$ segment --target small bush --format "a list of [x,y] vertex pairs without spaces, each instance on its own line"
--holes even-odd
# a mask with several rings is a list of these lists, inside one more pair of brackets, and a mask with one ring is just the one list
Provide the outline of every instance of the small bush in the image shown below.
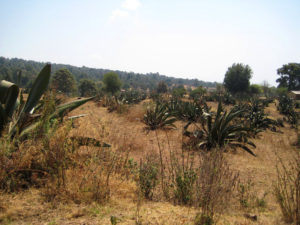
[[154,155],[148,155],[145,162],[144,163],[141,159],[139,173],[139,187],[145,198],[151,200],[153,196],[153,192],[155,188],[158,183],[158,166],[157,157]]
[[188,170],[183,172],[177,172],[176,177],[176,182],[175,197],[179,202],[179,203],[187,205],[187,204],[191,204],[193,199],[194,185],[194,184],[196,180],[196,175],[195,171],[191,170]]

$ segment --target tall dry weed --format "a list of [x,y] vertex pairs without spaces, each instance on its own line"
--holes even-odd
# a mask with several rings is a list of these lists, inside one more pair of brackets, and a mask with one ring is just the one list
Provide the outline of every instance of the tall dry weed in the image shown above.
[[196,201],[198,205],[201,209],[201,211],[198,217],[198,221],[210,219],[215,223],[218,219],[218,218],[230,205],[233,195],[238,183],[239,174],[231,170],[223,154],[220,150],[217,149],[209,154],[203,154],[200,162],[196,184]]
[[276,168],[277,170],[277,180],[274,185],[274,193],[277,201],[280,206],[283,217],[286,223],[290,223],[294,222],[298,225],[300,224],[300,153],[296,150],[294,159],[290,160],[287,162],[283,162],[282,157],[281,159],[278,155],[279,161]]

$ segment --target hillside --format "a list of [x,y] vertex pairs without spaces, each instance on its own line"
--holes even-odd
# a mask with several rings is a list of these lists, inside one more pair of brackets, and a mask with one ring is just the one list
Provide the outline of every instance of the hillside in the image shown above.
[[[150,90],[155,89],[159,81],[164,81],[168,86],[177,85],[196,86],[211,87],[215,87],[217,83],[215,82],[207,82],[196,79],[187,79],[170,77],[156,73],[151,73],[143,74],[131,72],[119,71],[114,71],[118,74],[123,83],[123,88],[129,88],[131,87],[144,89],[144,90],[149,88]],[[38,62],[30,60],[26,60],[15,58],[10,58],[0,57],[0,80],[2,79],[9,80],[15,82],[17,81],[17,74],[21,69],[22,73],[21,86],[24,87],[30,87],[32,82],[34,78],[42,68],[45,64],[45,62]],[[66,68],[74,75],[76,80],[78,81],[84,78],[90,79],[96,81],[102,80],[104,74],[114,70],[90,68],[85,66],[79,67],[63,64],[56,64],[52,63],[52,70],[53,74],[57,69]]]

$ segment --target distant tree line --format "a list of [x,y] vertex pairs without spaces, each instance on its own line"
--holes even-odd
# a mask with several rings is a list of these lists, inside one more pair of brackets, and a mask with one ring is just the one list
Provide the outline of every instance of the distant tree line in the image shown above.
[[[148,89],[155,90],[160,82],[164,82],[168,87],[184,85],[198,87],[198,86],[207,87],[214,87],[218,84],[215,82],[207,82],[201,81],[197,79],[187,79],[170,77],[156,73],[151,73],[143,74],[131,72],[118,71],[114,71],[105,69],[97,69],[85,67],[78,67],[69,65],[59,64],[52,64],[52,74],[61,69],[67,69],[73,76],[78,86],[81,80],[90,80],[96,83],[103,79],[105,74],[111,72],[117,73],[122,83],[122,88],[126,89],[131,88],[139,88],[144,90]],[[22,70],[22,77],[20,83],[20,87],[31,87],[32,82],[38,73],[46,63],[42,62],[38,62],[30,60],[26,60],[15,58],[9,59],[4,57],[0,57],[0,80],[5,79],[16,83],[18,78],[18,73]]]

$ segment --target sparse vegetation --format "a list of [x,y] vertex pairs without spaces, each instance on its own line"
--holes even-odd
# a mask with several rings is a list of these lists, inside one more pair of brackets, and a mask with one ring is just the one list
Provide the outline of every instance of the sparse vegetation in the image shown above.
[[[50,67],[47,65],[35,81],[43,83],[44,88],[34,82],[28,96],[17,85],[1,81],[0,91],[2,135],[0,141],[0,222],[18,223],[20,219],[6,211],[13,207],[6,202],[22,201],[10,196],[34,195],[37,200],[32,200],[44,210],[41,214],[49,213],[49,208],[61,215],[66,212],[60,207],[83,208],[73,213],[69,209],[67,217],[75,221],[81,216],[84,220],[94,218],[92,224],[100,223],[105,224],[132,223],[143,224],[156,219],[160,224],[192,223],[201,225],[233,222],[240,223],[252,216],[244,216],[245,212],[255,212],[254,218],[260,217],[261,223],[272,224],[280,220],[279,209],[286,222],[298,222],[299,218],[298,180],[298,158],[294,161],[288,160],[296,148],[299,141],[298,130],[286,128],[285,122],[276,110],[275,102],[281,111],[286,113],[289,122],[297,126],[297,122],[292,122],[290,111],[297,112],[291,99],[273,102],[274,98],[258,98],[238,100],[220,87],[211,94],[199,88],[187,96],[183,86],[173,86],[166,82],[167,90],[152,95],[145,91],[133,89],[120,90],[120,86],[113,91],[101,90],[97,99],[89,98],[75,100],[59,93],[47,91],[47,80],[42,81],[41,77],[50,78]],[[282,157],[275,172],[274,167],[275,150],[281,153]],[[61,224],[60,218],[48,216],[46,222]],[[243,150],[259,157],[250,157],[241,151],[229,151],[230,148]],[[275,195],[269,194],[272,181]],[[80,107],[83,103],[87,103],[84,107]],[[157,214],[153,217],[148,215]]]

